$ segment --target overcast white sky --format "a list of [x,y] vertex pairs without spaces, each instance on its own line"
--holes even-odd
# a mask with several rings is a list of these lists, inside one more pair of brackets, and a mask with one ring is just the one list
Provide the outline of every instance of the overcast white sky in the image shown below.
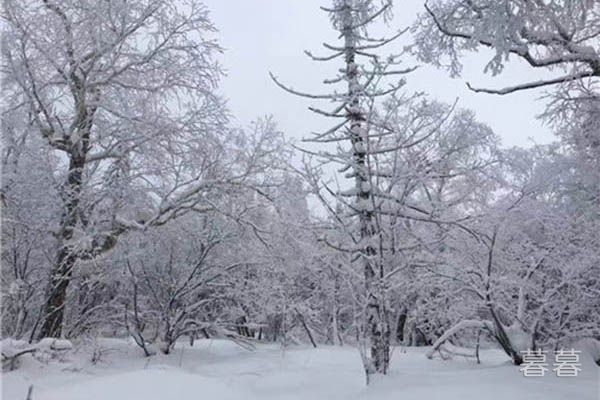
[[[226,49],[221,61],[228,73],[220,88],[228,98],[230,107],[239,124],[245,124],[259,116],[272,114],[288,137],[298,138],[307,137],[311,131],[321,130],[331,122],[310,112],[307,108],[309,101],[289,94],[276,87],[267,73],[272,70],[281,80],[297,89],[318,93],[323,92],[322,80],[330,76],[337,66],[311,62],[302,51],[310,50],[317,54],[323,53],[321,43],[327,41],[335,43],[336,36],[331,29],[327,15],[318,7],[329,2],[314,0],[205,0],[219,33],[220,44]],[[503,75],[496,77],[482,74],[486,59],[484,53],[466,57],[463,78],[451,79],[446,71],[426,65],[407,77],[409,89],[426,92],[440,100],[452,102],[459,97],[459,106],[474,110],[480,120],[489,124],[502,139],[504,146],[530,146],[532,137],[537,143],[546,143],[554,139],[547,129],[534,117],[543,110],[543,102],[535,100],[543,94],[539,91],[500,96],[473,93],[465,87],[466,80],[477,86],[498,87],[541,78],[539,72],[519,63],[510,64]],[[394,21],[386,28],[391,33],[412,23],[423,9],[423,0],[395,0]],[[389,53],[398,52],[400,43],[390,46]]]

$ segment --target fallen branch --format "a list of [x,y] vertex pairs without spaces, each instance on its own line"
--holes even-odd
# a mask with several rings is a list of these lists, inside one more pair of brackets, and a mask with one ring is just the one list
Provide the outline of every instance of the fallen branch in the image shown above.
[[432,359],[435,352],[439,350],[442,345],[452,336],[458,332],[464,329],[472,328],[487,329],[490,324],[486,321],[476,320],[463,320],[458,323],[454,326],[446,331],[441,337],[436,340],[432,347],[426,354],[426,358]]
[[11,371],[15,370],[18,366],[18,358],[26,354],[37,352],[38,348],[28,348],[11,354],[3,350],[1,354],[2,370],[5,371]]

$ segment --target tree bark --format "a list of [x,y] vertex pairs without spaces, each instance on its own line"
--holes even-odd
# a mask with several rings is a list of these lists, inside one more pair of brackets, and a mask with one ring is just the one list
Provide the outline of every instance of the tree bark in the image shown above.
[[75,261],[75,256],[68,254],[68,250],[62,250],[59,255],[59,259],[54,269],[51,274],[47,298],[44,308],[44,320],[38,335],[38,339],[49,337],[57,338],[61,336],[64,317],[65,302],[67,291]]
[[51,273],[46,302],[43,309],[43,322],[37,338],[50,337],[57,338],[61,336],[64,317],[66,295],[73,269],[77,260],[77,256],[69,243],[73,238],[78,218],[78,212],[82,188],[82,180],[85,157],[72,153],[70,161],[66,187],[63,194],[64,208],[59,236],[59,248],[56,263]]
[[317,345],[309,328],[307,325],[303,315],[300,313],[298,309],[295,309],[301,323],[309,338],[313,347],[317,349]]
[[357,28],[352,16],[351,2],[346,2],[344,8],[342,33],[345,43],[345,60],[349,99],[347,110],[350,124],[349,135],[352,146],[354,175],[357,200],[356,208],[359,215],[360,238],[362,247],[360,254],[364,276],[365,289],[367,301],[366,310],[366,324],[364,332],[367,336],[370,354],[369,365],[364,365],[368,383],[370,374],[378,373],[386,374],[389,364],[390,342],[390,331],[384,297],[385,293],[381,285],[383,274],[382,265],[378,264],[376,260],[377,252],[373,242],[377,235],[372,206],[372,190],[369,177],[368,154],[368,133],[366,129],[366,116],[361,103],[362,92],[359,77],[358,65],[356,63]]

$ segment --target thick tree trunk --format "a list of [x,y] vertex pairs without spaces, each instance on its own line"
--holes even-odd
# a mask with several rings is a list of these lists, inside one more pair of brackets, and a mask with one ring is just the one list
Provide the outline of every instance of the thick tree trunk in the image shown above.
[[44,306],[44,320],[37,338],[52,337],[57,338],[61,336],[64,316],[66,294],[75,261],[75,257],[70,253],[68,249],[63,248],[59,254],[57,263],[51,274],[49,287],[46,302]]
[[82,183],[83,170],[85,163],[85,156],[78,156],[75,151],[71,156],[67,181],[63,192],[64,208],[59,235],[60,239],[55,265],[51,273],[46,302],[43,308],[43,322],[38,335],[39,339],[46,337],[60,337],[62,333],[66,296],[73,269],[78,257],[69,243],[73,238],[74,232],[77,225]]
[[495,330],[494,332],[494,336],[497,341],[503,349],[508,356],[510,356],[514,365],[520,365],[523,363],[523,359],[517,348],[516,349],[513,345],[508,335],[507,335],[503,325],[495,312],[494,308],[490,304],[489,308],[493,321]]

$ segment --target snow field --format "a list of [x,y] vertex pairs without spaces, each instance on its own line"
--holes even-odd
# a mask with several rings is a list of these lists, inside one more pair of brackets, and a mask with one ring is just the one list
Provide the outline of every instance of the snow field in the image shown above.
[[[390,374],[366,388],[358,351],[350,347],[296,347],[282,350],[278,345],[259,344],[255,351],[247,351],[230,342],[221,340],[199,340],[193,347],[179,342],[173,354],[144,358],[138,348],[127,340],[101,339],[93,346],[76,345],[72,352],[60,360],[39,361],[29,355],[25,356],[18,370],[2,374],[2,398],[6,400],[25,399],[29,385],[33,385],[33,400],[155,400],[201,399],[222,400],[288,400],[305,399],[342,400],[360,399],[385,400],[455,400],[487,399],[492,400],[518,399],[537,400],[599,400],[600,369],[586,358],[582,359],[583,370],[578,378],[559,378],[550,373],[541,378],[524,378],[518,367],[511,366],[504,354],[496,350],[483,350],[481,356],[482,364],[478,365],[473,361],[459,358],[446,361],[437,359],[429,360],[424,355],[427,348],[394,348]],[[91,360],[93,351],[101,350],[100,360],[94,364]]]

